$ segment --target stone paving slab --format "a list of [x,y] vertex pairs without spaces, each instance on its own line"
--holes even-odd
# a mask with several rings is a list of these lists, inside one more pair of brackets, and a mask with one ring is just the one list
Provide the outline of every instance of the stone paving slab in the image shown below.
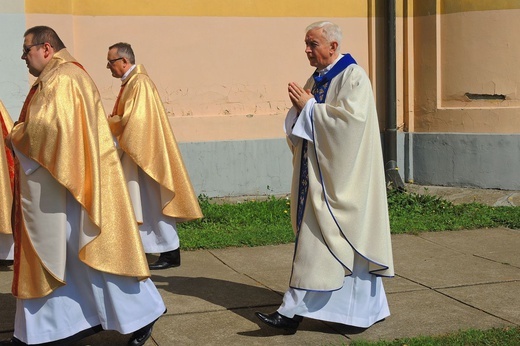
[[386,293],[398,293],[430,289],[422,285],[412,281],[403,277],[397,275],[392,278],[383,278],[383,283]]
[[218,250],[211,250],[212,253],[219,258],[222,262],[249,277],[252,277],[271,289],[278,292],[282,295],[288,288],[291,271],[291,264],[293,255],[294,243],[274,246],[265,246],[248,248],[246,252],[244,248],[230,248]]
[[[295,335],[284,335],[277,331],[258,325],[260,323],[254,315],[255,309],[239,309],[234,310],[211,312],[207,313],[169,316],[160,320],[158,331],[154,333],[154,340],[160,345],[234,345],[238,346],[251,345],[340,345],[340,342],[347,343],[348,339],[323,323],[310,320],[302,322],[301,327]],[[167,328],[160,328],[160,326],[167,326]]]
[[504,228],[497,228],[495,229],[488,229],[466,230],[447,232],[426,232],[419,235],[422,238],[451,249],[455,249],[466,254],[473,255],[491,260],[495,262],[507,264],[520,268],[520,260],[518,238],[520,235],[520,230],[515,230]]
[[[452,246],[449,248],[444,245],[436,243],[430,238],[436,236],[433,232],[428,240],[419,235],[396,235],[392,237],[394,253],[395,270],[398,275],[431,288],[437,288],[497,282],[503,280],[520,280],[520,269],[510,265],[492,261],[462,252]],[[469,238],[473,235],[466,233]]]
[[388,294],[388,298],[391,314],[387,319],[358,334],[349,335],[351,339],[372,341],[383,340],[392,340],[397,338],[412,337],[420,335],[439,335],[468,328],[485,329],[507,325],[502,319],[492,316],[433,290]]
[[497,316],[513,324],[520,325],[520,281],[506,282],[454,288],[444,289],[440,289],[439,291],[451,297],[483,311],[491,315]]
[[194,251],[192,252],[181,252],[182,263],[180,267],[157,271],[152,271],[152,280],[156,285],[160,292],[170,313],[179,314],[190,312],[192,313],[255,306],[260,301],[270,304],[280,303],[280,296],[251,278],[238,272],[208,251]]
[[162,277],[171,284],[165,287],[158,275],[153,275],[152,280],[158,283],[158,288],[170,313],[175,314],[195,313],[207,311],[214,311],[255,306],[260,304],[269,305],[281,303],[281,297],[271,290],[259,285],[254,281],[242,276],[238,276],[219,279],[203,277],[186,277],[182,276]]

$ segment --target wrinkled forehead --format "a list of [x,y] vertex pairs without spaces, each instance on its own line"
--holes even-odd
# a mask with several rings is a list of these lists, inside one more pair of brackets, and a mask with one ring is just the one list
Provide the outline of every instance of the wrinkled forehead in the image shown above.
[[323,29],[321,28],[315,28],[310,30],[306,33],[305,40],[306,42],[315,41],[320,41],[325,40],[325,38],[323,34]]

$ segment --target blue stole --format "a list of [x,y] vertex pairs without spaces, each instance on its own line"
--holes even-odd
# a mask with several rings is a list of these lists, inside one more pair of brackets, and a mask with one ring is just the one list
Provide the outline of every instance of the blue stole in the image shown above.
[[[350,54],[345,54],[325,75],[319,76],[317,70],[313,75],[315,83],[312,89],[312,93],[318,103],[324,103],[331,80],[346,69],[350,64],[356,64],[356,62]],[[297,215],[297,232],[299,233],[300,229],[306,202],[309,183],[308,178],[307,144],[307,140],[303,140],[300,169],[298,198]]]
[[313,87],[312,92],[315,98],[318,103],[324,103],[328,89],[331,80],[344,70],[351,64],[356,64],[356,62],[350,54],[346,54],[324,75],[320,76],[317,71],[313,74],[313,78],[315,82]]

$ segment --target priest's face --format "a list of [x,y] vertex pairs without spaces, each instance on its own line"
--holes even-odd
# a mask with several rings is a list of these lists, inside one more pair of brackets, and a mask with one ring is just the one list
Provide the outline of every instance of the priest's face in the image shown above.
[[319,70],[323,69],[329,65],[334,62],[334,61],[337,56],[336,50],[337,46],[338,46],[336,42],[330,42],[324,37],[322,28],[316,28],[308,31],[306,35],[305,40],[306,47],[305,52],[310,63],[310,65],[315,67]]
[[24,38],[23,49],[23,53],[21,57],[25,61],[31,75],[38,77],[41,73],[47,64],[49,55],[47,51],[49,47],[47,47],[48,43],[33,42],[33,34],[29,34]]
[[113,77],[117,78],[121,78],[124,75],[126,66],[123,58],[119,56],[117,49],[118,48],[113,48],[108,51],[107,58],[107,67],[111,72]]

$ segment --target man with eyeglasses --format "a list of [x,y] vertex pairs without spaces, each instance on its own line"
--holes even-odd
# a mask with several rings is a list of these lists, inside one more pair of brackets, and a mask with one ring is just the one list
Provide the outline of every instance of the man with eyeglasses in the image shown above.
[[2,133],[2,139],[0,142],[0,260],[5,261],[4,264],[10,264],[13,259],[14,247],[11,219],[13,189],[14,185],[14,159],[11,150],[4,145],[4,141],[13,127],[13,122],[9,114],[0,100],[0,125]]
[[185,167],[160,96],[154,84],[148,75],[143,65],[136,65],[134,52],[130,44],[120,42],[109,47],[107,58],[107,67],[115,78],[120,78],[123,83],[108,121],[121,153],[121,160],[136,217],[139,224],[141,239],[146,253],[160,253],[159,259],[148,266],[152,270],[163,269],[180,266],[180,243],[176,228],[176,223],[202,218],[202,213]]
[[0,343],[4,345],[39,344],[46,343],[69,345],[79,339],[103,329],[116,330],[122,334],[133,333],[128,345],[143,345],[150,336],[154,322],[165,312],[165,305],[150,276],[119,160],[97,88],[83,67],[71,56],[54,30],[44,26],[36,26],[25,31],[22,58],[33,76],[37,77],[23,105],[19,119],[7,140],[14,151],[19,168],[15,173],[15,253],[12,292],[17,298],[17,305],[13,338]]

